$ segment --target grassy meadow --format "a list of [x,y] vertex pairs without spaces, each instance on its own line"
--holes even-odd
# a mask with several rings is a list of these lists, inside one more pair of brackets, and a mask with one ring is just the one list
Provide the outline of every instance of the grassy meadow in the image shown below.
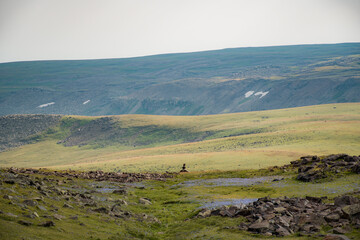
[[73,146],[67,147],[57,142],[72,133],[71,126],[76,122],[83,124],[102,117],[63,116],[62,125],[53,128],[39,136],[35,136],[36,142],[0,153],[0,167],[27,167],[88,170],[100,169],[106,171],[151,172],[178,171],[183,163],[187,164],[189,171],[257,169],[275,165],[283,165],[301,156],[310,154],[325,155],[335,153],[346,153],[352,155],[360,155],[360,103],[343,103],[312,106],[275,110],[214,115],[198,116],[166,116],[144,115],[128,115],[112,116],[115,126],[121,127],[125,132],[121,141],[109,139],[96,140],[82,146]]

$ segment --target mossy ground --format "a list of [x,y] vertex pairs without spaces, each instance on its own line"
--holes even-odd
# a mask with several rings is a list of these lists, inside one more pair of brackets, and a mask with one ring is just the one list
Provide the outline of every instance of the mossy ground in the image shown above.
[[[49,185],[53,185],[60,189],[90,194],[97,203],[97,207],[86,207],[79,205],[71,198],[67,200],[61,196],[52,193],[47,197],[41,196],[35,188],[18,184],[11,185],[3,182],[1,186],[0,208],[2,212],[0,216],[0,239],[142,239],[271,239],[271,238],[248,233],[237,229],[239,222],[246,221],[243,217],[235,218],[229,218],[217,216],[206,218],[194,218],[202,204],[209,201],[215,201],[221,199],[272,197],[287,196],[328,196],[330,202],[333,197],[359,189],[359,176],[354,174],[347,174],[328,182],[316,183],[300,183],[294,179],[295,172],[291,171],[276,170],[272,172],[265,170],[251,170],[247,171],[213,171],[181,174],[172,179],[164,181],[147,181],[128,185],[128,195],[113,194],[111,190],[124,186],[124,184],[107,182],[95,182],[90,180],[76,179],[69,180],[64,178],[47,176],[51,181],[45,183]],[[248,186],[207,186],[199,184],[195,186],[188,186],[181,184],[187,181],[223,178],[248,178],[266,176],[276,176],[285,179],[280,181],[267,181]],[[121,210],[131,212],[132,218],[116,218],[103,213],[97,213],[91,210],[102,206],[111,207],[119,198],[128,202],[127,206],[121,204]],[[15,200],[8,200],[3,198],[4,195],[9,195],[19,199],[20,204],[23,199],[32,199],[38,197],[43,197],[38,202],[38,206],[24,208],[17,205]],[[282,239],[322,239],[315,236],[300,236],[296,234]],[[36,225],[47,220],[55,221],[55,226],[46,228]],[[144,205],[139,203],[139,198],[146,198],[151,199],[152,205]],[[18,223],[19,219],[32,222],[33,226],[23,226]],[[37,212],[40,218],[31,219],[24,216],[33,212]],[[359,229],[347,234],[354,239],[360,236]],[[61,220],[54,220],[52,217],[55,213],[66,217]],[[33,175],[32,178],[44,179],[43,175]],[[65,203],[70,204],[74,208],[67,208],[63,207]],[[8,216],[7,213],[14,213],[17,217]],[[39,205],[44,206],[46,211],[39,209]],[[143,214],[147,214],[147,219],[142,218]],[[154,216],[160,221],[153,221]],[[326,227],[321,233],[326,233]],[[57,184],[59,179],[62,184]],[[78,218],[72,219],[73,215]]]

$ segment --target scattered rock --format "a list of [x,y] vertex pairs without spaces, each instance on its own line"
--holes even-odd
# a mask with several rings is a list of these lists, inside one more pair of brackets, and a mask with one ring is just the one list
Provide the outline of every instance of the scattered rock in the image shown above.
[[53,217],[53,218],[57,220],[61,220],[65,218],[66,217],[58,214],[54,214]]
[[55,226],[55,223],[52,221],[47,221],[43,223],[41,223],[37,226],[48,227]]
[[139,203],[146,205],[151,205],[152,204],[150,200],[151,199],[144,198],[140,198],[139,201]]
[[92,210],[95,212],[107,214],[109,213],[109,210],[107,208],[103,207],[99,208]]
[[72,209],[74,207],[66,203],[62,206],[65,208],[71,208]]
[[37,208],[43,211],[47,211],[47,209],[43,206],[42,205],[38,205]]
[[24,200],[23,203],[28,206],[36,206],[37,204],[37,202],[36,201],[27,199],[28,200]]
[[343,235],[329,234],[328,234],[322,239],[325,240],[350,240],[349,238]]
[[112,192],[112,193],[117,194],[126,195],[127,194],[127,190],[124,188],[120,188],[122,189],[117,189]]
[[17,218],[18,216],[12,213],[5,213],[5,215],[8,215],[6,216]]
[[25,226],[31,226],[32,224],[32,223],[27,221],[21,220],[19,220],[18,223]]
[[204,209],[198,213],[198,216],[201,217],[207,217],[211,216],[212,211],[209,209]]
[[324,157],[321,159],[316,156],[306,156],[302,157],[298,160],[292,161],[290,165],[286,165],[280,168],[284,169],[291,168],[298,168],[298,175],[296,179],[300,181],[309,182],[313,182],[323,178],[327,178],[331,173],[352,172],[360,174],[360,157],[356,156],[351,156],[344,154],[337,154],[335,155],[331,155]]
[[336,227],[338,228],[334,228],[333,231],[334,234],[344,234],[348,233],[348,231],[340,227]]
[[261,233],[262,232],[267,232],[267,229],[268,231],[270,226],[269,221],[266,220],[264,221],[251,224],[248,228],[248,230],[257,232]]
[[12,200],[14,198],[12,196],[8,195],[4,195],[3,198],[8,200]]
[[[14,167],[6,169],[9,173],[16,174],[22,173],[31,174],[35,173],[50,176],[50,175],[62,177],[67,178],[73,178],[92,179],[98,181],[106,181],[127,183],[134,182],[139,182],[145,180],[164,180],[167,178],[171,178],[178,173],[166,173],[162,174],[158,173],[125,173],[111,172],[95,171],[81,172],[69,170],[67,171],[48,171],[41,169],[31,169],[17,168]],[[16,182],[11,179],[7,179],[3,182],[13,184]],[[59,183],[62,184],[63,182]]]
[[356,204],[359,203],[359,199],[352,196],[346,195],[338,197],[336,197],[334,199],[334,204],[337,206],[343,207],[343,206]]
[[[201,218],[215,216],[232,217],[245,216],[249,223],[242,223],[237,227],[241,230],[244,230],[268,236],[287,236],[297,232],[307,235],[314,234],[320,232],[323,224],[333,228],[333,233],[346,233],[350,228],[350,219],[355,227],[360,221],[360,204],[347,205],[342,208],[334,204],[327,203],[323,203],[321,198],[307,196],[306,198],[276,198],[272,199],[268,198],[260,198],[256,201],[245,206],[224,206],[214,209],[203,209],[196,215]],[[359,201],[348,196],[342,196],[341,199],[353,199],[350,201],[341,201],[344,203],[351,203]]]
[[115,201],[117,204],[122,205],[128,205],[128,204],[125,200],[121,199],[119,199]]
[[6,183],[9,184],[15,184],[15,181],[13,180],[7,179],[3,181]]
[[355,204],[351,205],[345,206],[342,208],[342,211],[346,214],[351,216],[360,213],[360,204]]

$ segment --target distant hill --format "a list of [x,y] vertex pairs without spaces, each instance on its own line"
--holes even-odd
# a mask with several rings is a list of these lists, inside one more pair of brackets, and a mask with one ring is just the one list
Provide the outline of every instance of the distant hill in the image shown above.
[[23,115],[0,116],[0,167],[45,167],[116,171],[120,169],[131,172],[158,171],[178,171],[183,163],[190,164],[192,171],[218,169],[228,170],[241,168],[246,169],[284,164],[306,154],[325,155],[338,152],[344,152],[354,155],[359,155],[360,143],[360,103],[340,103],[275,110],[200,116],[166,116],[142,115],[97,116]]
[[360,43],[347,43],[345,44],[329,44],[225,49],[223,50],[189,53],[169,54],[133,58],[94,60],[56,61],[39,61],[4,63],[0,64],[0,115],[15,114],[59,114],[94,115],[147,114],[186,115],[199,115],[273,109],[330,103],[360,102]]

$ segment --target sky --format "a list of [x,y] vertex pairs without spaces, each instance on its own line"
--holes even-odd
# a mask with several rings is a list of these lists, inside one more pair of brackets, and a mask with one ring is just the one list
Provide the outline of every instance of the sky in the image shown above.
[[283,45],[360,42],[360,0],[0,0],[0,62],[39,60],[118,58],[150,55],[166,53],[189,52],[227,48]]

